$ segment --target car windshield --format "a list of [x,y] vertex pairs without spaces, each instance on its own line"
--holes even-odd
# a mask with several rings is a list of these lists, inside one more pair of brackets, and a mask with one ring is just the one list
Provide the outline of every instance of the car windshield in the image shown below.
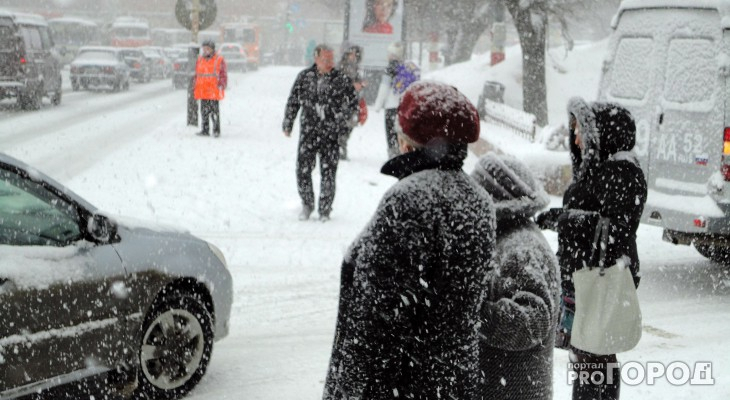
[[76,60],[82,60],[86,61],[91,60],[116,60],[114,53],[110,52],[100,51],[87,51],[82,53],[77,56]]
[[122,51],[123,56],[126,57],[130,57],[143,58],[144,56],[144,54],[143,53],[139,51],[135,51],[125,50],[126,51]]
[[224,49],[220,52],[224,57],[231,58],[242,58],[243,56],[242,52],[238,49]]

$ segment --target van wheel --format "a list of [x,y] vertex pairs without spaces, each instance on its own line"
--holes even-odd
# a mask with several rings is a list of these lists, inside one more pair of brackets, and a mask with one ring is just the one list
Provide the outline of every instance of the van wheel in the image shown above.
[[705,257],[717,263],[728,265],[730,265],[730,247],[709,245],[705,244],[695,244],[694,245],[698,252]]
[[142,341],[138,353],[139,363],[137,392],[135,398],[164,399],[177,399],[182,397],[194,388],[204,375],[210,360],[213,344],[212,317],[203,305],[192,297],[183,296],[166,299],[155,305],[145,319]]

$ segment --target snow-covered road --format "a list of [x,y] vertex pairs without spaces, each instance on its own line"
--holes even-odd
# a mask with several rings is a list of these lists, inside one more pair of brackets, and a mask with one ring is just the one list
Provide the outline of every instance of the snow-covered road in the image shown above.
[[[65,93],[62,106],[54,108],[46,103],[40,112],[22,113],[0,102],[0,149],[37,167],[66,184],[95,205],[110,212],[179,225],[218,245],[227,257],[234,279],[235,298],[231,334],[216,345],[208,373],[190,399],[311,399],[320,397],[335,323],[341,256],[371,215],[384,191],[395,181],[377,173],[386,156],[382,113],[371,110],[368,124],[355,130],[350,143],[351,161],[341,162],[331,222],[297,221],[299,203],[295,183],[294,166],[298,131],[289,140],[280,133],[284,104],[298,68],[272,67],[245,74],[231,74],[230,87],[222,106],[222,137],[218,139],[195,137],[196,128],[185,126],[185,92],[172,90],[168,81],[132,86],[130,93]],[[642,341],[635,350],[619,356],[620,361],[713,362],[714,386],[673,386],[663,379],[653,385],[623,386],[624,398],[663,399],[730,399],[730,269],[704,260],[694,249],[662,243],[660,229],[643,225],[638,233],[643,275],[640,295],[646,324]],[[567,353],[557,350],[555,360],[555,398],[569,399],[571,387],[567,385]],[[470,172],[475,160],[471,155],[464,168]],[[557,237],[545,232],[553,247]]]

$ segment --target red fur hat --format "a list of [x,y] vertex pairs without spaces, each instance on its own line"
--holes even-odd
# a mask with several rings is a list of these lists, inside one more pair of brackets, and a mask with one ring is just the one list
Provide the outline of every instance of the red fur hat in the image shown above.
[[477,109],[467,98],[453,86],[431,81],[420,81],[412,84],[403,95],[398,108],[398,122],[404,134],[418,144],[426,145],[435,140],[441,143],[473,143],[479,138],[480,126],[480,120]]

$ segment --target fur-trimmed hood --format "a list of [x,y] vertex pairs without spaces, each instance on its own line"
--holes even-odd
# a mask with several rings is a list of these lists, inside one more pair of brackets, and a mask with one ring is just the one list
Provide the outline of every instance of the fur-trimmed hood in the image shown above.
[[638,159],[631,152],[635,144],[636,130],[634,121],[629,111],[622,106],[614,103],[596,102],[589,103],[581,98],[575,97],[568,102],[568,118],[574,117],[580,130],[584,147],[582,151],[575,143],[575,134],[574,129],[570,127],[570,149],[574,180],[590,175],[603,162],[611,158],[618,153],[624,153],[622,158],[630,161],[638,166]]

